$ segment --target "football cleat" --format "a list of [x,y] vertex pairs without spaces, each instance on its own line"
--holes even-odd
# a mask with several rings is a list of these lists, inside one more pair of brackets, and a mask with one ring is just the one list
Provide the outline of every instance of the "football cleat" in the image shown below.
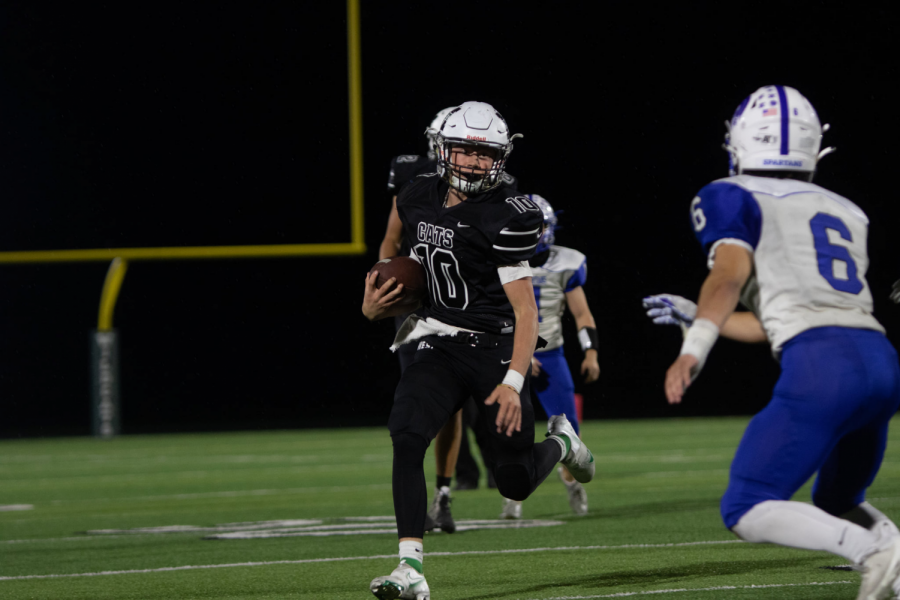
[[390,575],[373,579],[370,585],[370,590],[374,596],[382,600],[430,600],[430,592],[425,576],[402,560]]
[[857,600],[884,600],[893,596],[892,586],[900,575],[900,537],[895,537],[887,547],[868,556],[861,564],[862,580]]
[[433,521],[434,525],[432,529],[435,527],[439,528],[446,533],[455,533],[456,527],[451,512],[451,499],[449,494],[443,494],[437,489],[427,515]]
[[518,520],[522,518],[522,502],[504,498],[500,514],[500,518],[510,520]]
[[574,513],[579,516],[585,516],[588,512],[588,501],[586,492],[582,484],[576,482],[566,482],[562,477],[563,469],[561,466],[558,471],[562,480],[567,489],[568,499],[570,507]]
[[591,452],[574,431],[573,427],[564,414],[551,416],[548,422],[548,430],[547,437],[556,438],[565,448],[565,442],[560,436],[566,436],[570,443],[569,451],[562,458],[560,462],[567,467],[569,471],[579,483],[586,483],[592,480],[595,472],[594,459]]

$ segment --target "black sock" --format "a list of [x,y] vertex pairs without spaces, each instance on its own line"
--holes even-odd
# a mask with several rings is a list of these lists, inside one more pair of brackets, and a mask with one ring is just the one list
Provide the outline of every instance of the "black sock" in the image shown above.
[[452,477],[437,476],[436,481],[437,481],[436,485],[438,489],[445,487],[449,487],[451,484]]
[[556,464],[562,459],[562,452],[558,443],[555,440],[547,439],[539,443],[535,444],[533,450],[534,454],[536,482],[535,489],[556,468]]
[[425,517],[428,499],[423,464],[428,442],[419,435],[407,433],[402,433],[392,437],[394,451],[393,456],[393,472],[392,476],[394,505],[399,537],[423,538],[424,533]]

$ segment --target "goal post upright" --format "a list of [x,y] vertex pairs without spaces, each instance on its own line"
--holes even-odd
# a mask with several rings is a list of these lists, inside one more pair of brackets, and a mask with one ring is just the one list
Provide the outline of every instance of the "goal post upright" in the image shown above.
[[351,223],[351,241],[365,252],[364,231],[363,186],[362,104],[361,43],[359,0],[347,0],[348,77],[350,149]]

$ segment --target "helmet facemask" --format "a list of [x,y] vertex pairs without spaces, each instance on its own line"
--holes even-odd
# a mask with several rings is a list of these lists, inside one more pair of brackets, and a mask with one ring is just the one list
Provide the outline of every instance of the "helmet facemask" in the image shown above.
[[[512,142],[504,146],[496,144],[474,142],[470,140],[448,139],[438,132],[435,136],[435,149],[437,153],[437,166],[442,178],[448,182],[450,186],[465,194],[474,194],[486,192],[500,185],[506,162],[512,148]],[[472,166],[462,166],[454,164],[452,158],[453,148],[458,146],[470,146],[489,149],[493,151],[494,157],[491,167],[487,170]]]

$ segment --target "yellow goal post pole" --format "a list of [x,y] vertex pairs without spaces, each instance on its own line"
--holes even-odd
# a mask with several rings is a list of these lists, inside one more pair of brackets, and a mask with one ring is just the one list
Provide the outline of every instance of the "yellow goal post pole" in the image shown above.
[[360,15],[359,0],[347,0],[348,79],[350,147],[351,220],[351,240],[353,244],[364,246],[363,175],[362,110],[362,81]]

